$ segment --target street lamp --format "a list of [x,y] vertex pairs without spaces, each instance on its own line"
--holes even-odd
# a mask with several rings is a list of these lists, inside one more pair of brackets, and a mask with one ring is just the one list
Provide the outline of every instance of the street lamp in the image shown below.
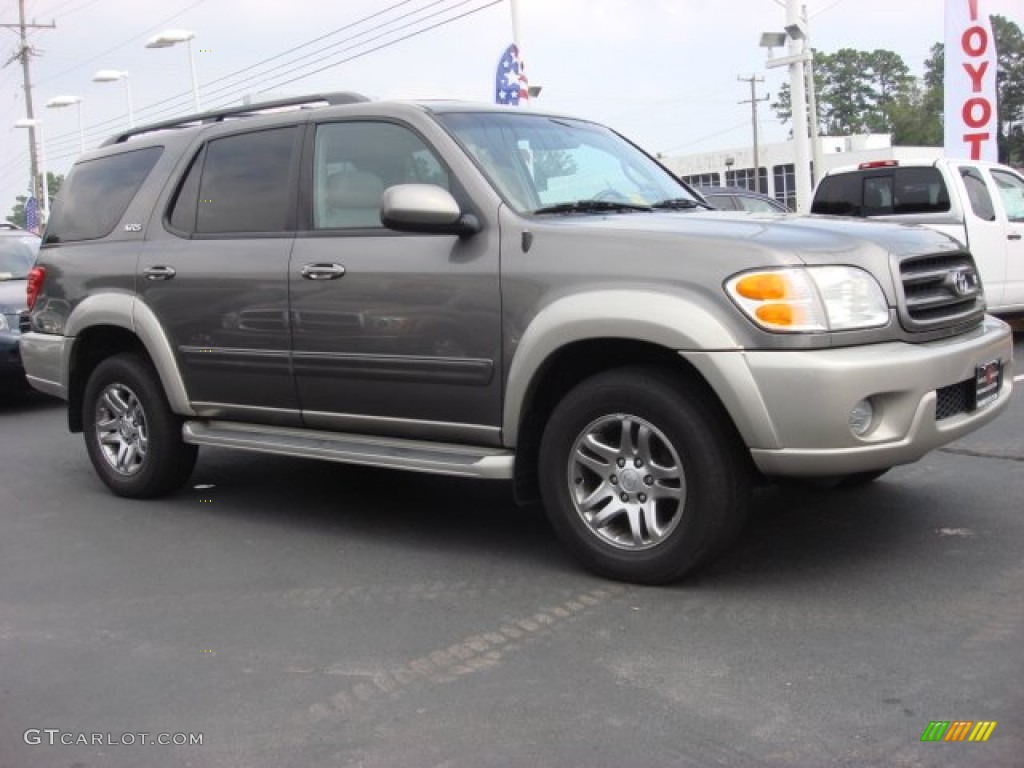
[[91,79],[95,82],[114,82],[119,80],[123,80],[125,85],[128,119],[128,128],[134,127],[134,120],[130,87],[128,74],[126,71],[110,70],[98,70]]
[[82,118],[82,111],[81,107],[82,101],[81,97],[69,95],[63,95],[52,98],[46,103],[46,107],[51,108],[60,108],[75,105],[77,106],[77,112],[80,149],[80,154],[85,152],[84,132]]
[[178,43],[185,42],[187,47],[194,107],[196,114],[201,110],[198,84],[196,74],[194,55],[191,42],[196,33],[190,30],[169,29],[163,31],[149,39],[146,44],[145,48],[163,48],[172,47]]
[[[38,119],[23,118],[18,120],[14,123],[14,127],[34,129],[39,129],[39,146],[40,168],[42,180],[42,189],[43,193],[41,203],[41,209],[44,223],[49,219],[49,195],[45,156],[45,145],[43,131],[43,122]],[[38,181],[34,180],[33,187]]]
[[[766,67],[771,68],[785,66],[789,67],[791,107],[793,121],[795,190],[798,210],[805,210],[809,203],[811,192],[810,185],[812,180],[809,165],[807,110],[807,79],[805,73],[805,65],[810,65],[812,54],[808,46],[807,20],[801,17],[798,0],[786,0],[786,23],[784,33],[762,33],[760,45],[768,50],[770,56],[773,48],[788,40],[788,56],[767,60]],[[817,118],[815,114],[814,119],[816,126]],[[820,173],[820,167],[815,171]]]

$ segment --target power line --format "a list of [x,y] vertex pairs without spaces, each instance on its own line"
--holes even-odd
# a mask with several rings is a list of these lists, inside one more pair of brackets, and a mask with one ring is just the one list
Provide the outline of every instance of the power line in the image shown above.
[[[303,73],[293,78],[275,83],[264,88],[262,92],[291,83],[308,76],[319,73],[382,49],[420,35],[437,28],[477,13],[505,0],[492,0],[483,5],[458,15],[403,36],[367,50]],[[407,24],[369,39],[352,47],[353,49],[395,33],[412,25]],[[454,5],[416,21],[416,24],[467,4],[473,0],[463,0]],[[289,74],[303,68],[297,67],[281,74]]]
[[[393,10],[408,4],[414,0],[402,0],[379,11],[344,25],[337,29],[249,66],[235,71],[205,84],[203,88],[208,89],[210,85],[232,78],[239,74],[247,74],[246,78],[229,87],[215,90],[213,95],[228,90],[236,90],[250,82],[258,82],[265,77],[265,73],[253,73],[253,69],[300,49],[308,47],[322,40],[367,22]],[[148,119],[154,119],[162,115],[178,111],[189,94],[187,92],[178,94],[141,108],[139,113],[149,113]],[[121,121],[116,117],[89,126],[89,138],[102,137]],[[67,132],[54,138],[50,144],[55,147],[70,146],[74,138],[74,132]],[[394,23],[438,3],[433,2],[411,13],[403,15],[363,32],[364,35]],[[347,38],[334,45],[347,42]],[[125,44],[129,44],[137,38],[133,38]],[[294,60],[283,65],[294,64]]]
[[[338,54],[344,57],[329,64],[310,70],[308,65],[291,68],[280,75],[286,75],[303,69],[307,70],[295,77],[266,84],[266,77],[270,72],[287,67],[308,56],[304,56],[257,74],[251,74],[247,79],[215,90],[214,94],[229,91],[236,91],[254,82],[265,84],[261,92],[275,88],[340,65],[469,16],[505,0],[494,0],[460,14],[419,29],[366,50],[345,57],[348,52],[356,50],[376,40],[392,35],[401,30],[451,11],[465,4],[471,0],[462,0],[456,4],[404,25],[383,32],[367,40],[341,48]],[[149,119],[180,108],[174,103],[188,98],[189,94],[185,92],[144,107],[138,112],[148,114]],[[397,22],[424,11],[438,3],[432,2],[411,12],[385,22],[316,52],[337,48],[347,42],[393,25]],[[293,48],[289,52],[301,49],[332,35],[363,23],[378,16],[382,13],[407,4],[411,0],[405,0],[382,11],[348,24],[330,33]],[[100,133],[106,134],[105,126],[111,126],[120,122],[120,118],[114,118],[89,126],[89,140]],[[57,137],[49,143],[54,146],[68,146],[74,140],[75,132],[68,132]],[[256,63],[256,67],[281,57],[285,52]],[[62,159],[75,156],[77,152],[69,152],[62,155],[55,155],[53,159]],[[210,82],[220,82],[235,76],[235,72]],[[216,106],[224,106],[234,102],[233,98]],[[238,72],[252,72],[252,66]]]
[[38,82],[38,86],[82,68],[88,64],[109,54],[134,43],[141,37],[154,30],[161,28],[166,24],[206,1],[207,0],[197,0],[183,9],[159,22],[133,35],[129,38],[107,50],[83,61],[79,64],[54,74]]
[[27,119],[24,125],[28,129],[29,141],[30,171],[34,195],[39,200],[44,219],[49,214],[49,206],[45,170],[40,175],[36,143],[36,134],[37,122],[34,118],[30,64],[31,57],[35,52],[27,41],[27,31],[31,29],[54,28],[54,23],[48,24],[26,23],[25,0],[19,0],[19,22],[15,24],[0,24],[2,28],[19,29],[19,43],[18,52],[5,63],[4,67],[20,58],[23,75],[24,95]]

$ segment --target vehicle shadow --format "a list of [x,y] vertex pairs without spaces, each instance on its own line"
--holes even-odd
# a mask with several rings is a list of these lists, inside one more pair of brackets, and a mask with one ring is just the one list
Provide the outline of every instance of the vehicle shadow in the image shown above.
[[477,555],[481,553],[507,561],[517,570],[526,565],[570,573],[575,566],[560,549],[539,505],[520,507],[513,502],[511,483],[468,479],[204,448],[189,484],[174,499],[187,495],[215,497],[216,503],[201,508],[201,514],[238,517],[268,525],[311,528],[339,539],[371,545],[377,541],[400,547]]
[[0,390],[0,415],[9,412],[16,412],[23,413],[28,411],[58,408],[65,405],[64,401],[30,388],[26,385],[23,387],[19,385]]
[[[448,553],[455,557],[484,552],[518,570],[527,566],[576,575],[583,572],[560,545],[538,505],[519,507],[513,501],[510,483],[463,479],[286,458],[205,449],[185,494],[215,494],[219,503],[203,508],[201,514],[235,516],[269,525],[310,527],[342,539]],[[913,549],[931,522],[922,515],[921,490],[883,479],[861,489],[834,489],[769,486],[755,491],[749,523],[733,547],[714,563],[679,584],[683,588],[713,583],[724,586],[770,581],[814,582],[861,570],[868,571],[902,556],[900,550]],[[194,487],[213,484],[211,491]]]

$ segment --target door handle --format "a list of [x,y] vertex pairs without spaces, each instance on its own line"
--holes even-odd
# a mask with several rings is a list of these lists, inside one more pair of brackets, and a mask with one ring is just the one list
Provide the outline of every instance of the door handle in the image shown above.
[[334,263],[318,263],[314,264],[307,264],[302,268],[301,273],[303,278],[311,280],[328,280],[340,278],[345,275],[345,269],[342,265]]
[[153,266],[144,270],[143,274],[145,275],[146,279],[155,281],[160,280],[167,280],[171,279],[176,275],[176,271],[172,267],[166,266]]
[[1008,241],[1009,240],[1021,240],[1022,238],[1022,234],[1020,233],[1012,233],[1007,236]]

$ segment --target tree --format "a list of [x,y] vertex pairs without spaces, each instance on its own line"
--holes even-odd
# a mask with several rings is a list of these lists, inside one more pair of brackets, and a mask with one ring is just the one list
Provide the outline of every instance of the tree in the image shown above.
[[[22,228],[26,228],[26,205],[29,197],[25,195],[19,195],[15,197],[16,202],[12,208],[11,213],[5,218],[8,222]],[[48,199],[52,210],[52,204],[64,180],[64,175],[47,172],[48,192]]]
[[999,133],[999,160],[1005,163],[1024,164],[1024,34],[1017,24],[999,15],[990,16],[997,53],[997,114]]
[[[819,131],[824,134],[845,135],[856,133],[890,131],[892,126],[890,108],[909,94],[913,81],[908,67],[899,55],[891,51],[880,49],[870,52],[846,48],[831,54],[815,51],[813,69],[818,108]],[[785,84],[780,91],[779,100],[772,106],[783,123],[791,118],[790,88]]]
[[[815,85],[819,104],[819,128],[822,133],[850,134],[871,131],[892,133],[894,145],[942,146],[943,137],[944,69],[944,45],[937,43],[932,46],[925,62],[923,80],[916,84],[902,59],[892,51],[878,50],[871,52],[842,49],[833,54],[814,52]],[[999,159],[1005,163],[1024,165],[1024,34],[1016,23],[997,14],[990,17],[997,53],[997,108]],[[791,105],[788,85],[784,85],[773,107],[782,123],[791,119]]]

